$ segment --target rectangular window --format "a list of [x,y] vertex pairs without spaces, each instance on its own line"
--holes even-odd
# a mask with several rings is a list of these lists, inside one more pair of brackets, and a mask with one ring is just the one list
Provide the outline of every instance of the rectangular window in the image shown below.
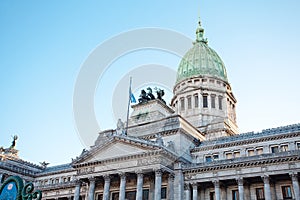
[[213,160],[218,160],[219,159],[219,155],[215,154],[214,156],[213,154]]
[[297,145],[297,149],[300,150],[300,142],[299,142],[295,145]]
[[288,151],[288,145],[283,145],[279,146],[281,147],[281,152],[285,152]]
[[226,159],[232,159],[233,158],[233,154],[231,153],[226,153],[225,156],[226,154]]
[[212,157],[210,156],[206,156],[205,159],[206,162],[212,162]]
[[191,96],[189,96],[187,97],[188,105],[188,109],[191,109],[192,107],[192,100]]
[[199,99],[198,95],[196,95],[194,96],[195,104],[195,108],[198,108],[199,106]]
[[248,156],[254,156],[255,154],[254,150],[253,149],[249,149],[248,152]]
[[114,192],[113,194],[112,192],[112,198],[110,199],[115,200],[119,200],[119,193],[118,192]]
[[135,200],[136,196],[136,191],[129,191],[125,193],[125,199],[131,200],[131,199]]
[[257,148],[256,151],[257,155],[259,155],[263,154],[263,148]]
[[167,197],[167,189],[168,188],[164,187],[162,188],[161,189],[161,199],[166,199]]
[[219,110],[222,110],[222,96],[219,96],[218,99]]
[[207,95],[203,95],[203,107],[206,108],[208,107],[208,99]]
[[239,195],[238,190],[232,190],[232,200],[239,200]]
[[103,195],[98,193],[97,195],[96,193],[96,200],[102,200],[103,199]]
[[214,95],[212,95],[211,98],[211,108],[215,108],[215,99],[216,99]]
[[240,152],[234,152],[234,158],[236,158],[240,157]]
[[271,152],[274,153],[278,153],[279,151],[279,147],[277,146],[272,146],[271,148]]
[[292,194],[291,187],[289,186],[282,186],[282,193],[283,199],[292,199]]
[[210,200],[215,200],[215,192],[210,192]]
[[181,98],[180,101],[180,107],[182,111],[185,109],[185,104],[184,106],[185,103],[184,98]]
[[[149,189],[144,189],[143,192],[143,199],[141,200],[149,200]],[[102,199],[101,198],[101,200],[102,200]]]
[[259,200],[265,200],[264,193],[264,192],[263,188],[256,188],[256,199]]

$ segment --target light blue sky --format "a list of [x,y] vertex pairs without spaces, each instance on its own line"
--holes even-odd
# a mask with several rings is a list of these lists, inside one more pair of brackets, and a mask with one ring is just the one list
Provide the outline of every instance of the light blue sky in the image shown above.
[[[195,32],[200,11],[205,34],[209,41],[209,46],[216,50],[225,63],[232,88],[238,101],[237,110],[238,123],[241,132],[255,131],[278,126],[299,123],[300,106],[299,81],[300,68],[299,64],[300,52],[300,15],[299,10],[300,4],[299,0],[259,0],[245,1],[235,0],[219,1],[215,0],[191,1],[172,0],[158,1],[57,1],[0,1],[0,89],[1,93],[0,108],[0,146],[8,147],[11,143],[11,136],[16,134],[20,137],[17,143],[21,158],[35,163],[46,160],[52,164],[69,163],[72,157],[79,155],[83,147],[77,134],[73,116],[72,101],[75,82],[81,66],[92,50],[111,37],[133,29],[147,27],[156,27],[170,29],[181,33],[191,38],[195,38]],[[111,113],[112,91],[106,97],[102,94],[113,90],[124,74],[134,66],[151,63],[165,64],[176,70],[180,59],[167,53],[151,51],[143,51],[124,56],[113,64],[99,83],[95,98],[95,111],[101,128],[115,128],[116,120]]]

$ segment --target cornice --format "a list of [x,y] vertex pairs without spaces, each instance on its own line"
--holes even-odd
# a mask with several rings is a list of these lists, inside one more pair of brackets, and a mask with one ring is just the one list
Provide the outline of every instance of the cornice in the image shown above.
[[[258,134],[257,136],[259,137],[255,138],[256,137],[243,138],[242,136],[240,140],[224,142],[225,143],[213,144],[213,141],[212,141],[208,144],[206,144],[202,146],[197,147],[191,150],[192,153],[197,152],[211,150],[215,149],[231,147],[236,146],[244,145],[262,142],[270,141],[279,140],[287,138],[291,138],[300,136],[300,132],[294,132],[290,133],[282,133],[274,135],[270,135],[262,136]],[[234,136],[230,136],[228,137],[232,137]]]
[[177,156],[172,153],[167,151],[163,149],[157,149],[159,150],[155,150],[139,154],[131,155],[120,157],[115,158],[89,162],[73,164],[73,167],[76,169],[83,167],[87,167],[99,165],[106,164],[123,161],[134,160],[141,158],[145,158],[151,156],[158,156],[162,155],[166,156],[172,160],[176,160],[177,158]]
[[230,169],[245,168],[261,166],[272,165],[276,165],[293,161],[299,161],[300,159],[300,150],[295,150],[297,151],[281,152],[283,153],[273,154],[268,154],[257,156],[245,157],[234,159],[229,159],[217,161],[210,163],[200,163],[188,165],[185,165],[183,168],[184,173],[187,174],[201,173],[202,172],[217,171]]

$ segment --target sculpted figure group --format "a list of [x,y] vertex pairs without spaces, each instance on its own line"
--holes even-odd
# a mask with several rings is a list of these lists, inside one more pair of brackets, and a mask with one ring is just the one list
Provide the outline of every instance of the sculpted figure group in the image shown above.
[[147,90],[147,93],[144,89],[142,90],[141,91],[140,98],[138,99],[139,103],[145,103],[151,100],[158,99],[162,101],[162,102],[166,104],[165,100],[161,97],[163,97],[165,93],[164,94],[164,90],[161,89],[156,87],[154,89],[156,92],[157,96],[156,99],[152,92],[152,88],[149,87],[145,90]]

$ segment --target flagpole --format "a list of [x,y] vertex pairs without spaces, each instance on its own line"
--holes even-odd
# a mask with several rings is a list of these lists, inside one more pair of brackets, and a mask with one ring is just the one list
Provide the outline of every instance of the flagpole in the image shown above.
[[128,94],[128,102],[127,113],[127,117],[126,126],[125,135],[127,135],[128,127],[129,115],[129,111],[131,99],[131,91],[132,77],[130,77],[130,82]]

